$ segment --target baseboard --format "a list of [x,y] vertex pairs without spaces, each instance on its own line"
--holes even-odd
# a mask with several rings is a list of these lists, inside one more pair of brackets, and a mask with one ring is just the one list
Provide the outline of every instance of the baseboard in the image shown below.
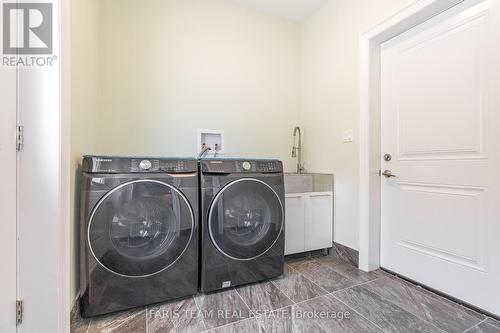
[[337,243],[334,242],[331,251],[331,255],[341,260],[346,261],[357,267],[359,266],[359,253],[358,251],[344,245]]
[[314,251],[310,251],[299,253],[287,255],[285,256],[285,260],[287,261],[302,260],[302,259],[318,257],[323,256],[323,250],[316,250]]

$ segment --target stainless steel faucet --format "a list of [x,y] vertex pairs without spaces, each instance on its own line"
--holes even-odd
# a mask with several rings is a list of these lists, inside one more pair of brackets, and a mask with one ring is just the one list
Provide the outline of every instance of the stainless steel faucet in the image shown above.
[[[293,136],[294,138],[294,145],[292,149],[292,157],[295,158],[298,154],[297,173],[300,174],[304,171],[304,167],[302,161],[302,143],[301,130],[299,126],[298,126],[294,128]],[[298,145],[296,145],[296,140],[297,134],[298,132]]]

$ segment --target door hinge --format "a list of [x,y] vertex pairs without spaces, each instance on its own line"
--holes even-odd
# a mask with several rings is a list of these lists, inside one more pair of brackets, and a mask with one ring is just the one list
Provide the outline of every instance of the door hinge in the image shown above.
[[24,145],[24,127],[20,125],[17,126],[16,137],[16,149],[17,151],[21,151],[23,149]]
[[23,300],[17,300],[16,303],[16,325],[20,325],[22,323],[23,319]]

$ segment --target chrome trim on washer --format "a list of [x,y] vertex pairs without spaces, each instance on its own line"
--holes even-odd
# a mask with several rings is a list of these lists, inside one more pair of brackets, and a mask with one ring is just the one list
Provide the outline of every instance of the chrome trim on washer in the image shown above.
[[[213,244],[217,248],[219,252],[223,254],[227,257],[234,260],[241,261],[248,261],[253,260],[263,255],[269,251],[275,244],[278,240],[282,233],[285,221],[285,214],[283,204],[281,199],[274,189],[266,183],[260,180],[252,178],[241,178],[230,183],[224,186],[217,194],[211,202],[207,221],[209,230],[209,235]],[[217,244],[213,236],[212,232],[211,219],[213,210],[216,203],[219,198],[225,190],[233,185],[244,181],[250,181],[260,183],[264,185],[270,189],[274,194],[278,200],[279,204],[280,204],[282,216],[280,230],[277,237],[269,247],[259,255],[246,259],[234,257],[224,252]]]
[[[88,220],[87,235],[87,244],[91,253],[99,265],[111,273],[115,274],[122,277],[129,278],[140,278],[149,277],[160,273],[167,269],[176,263],[183,255],[191,243],[194,232],[195,226],[195,222],[193,210],[189,202],[183,193],[173,186],[164,182],[156,180],[150,179],[145,179],[143,180],[136,180],[127,182],[119,185],[111,190],[107,193],[96,203]],[[184,201],[189,209],[191,217],[191,233],[188,241],[185,247],[181,253],[172,263],[160,270],[154,273],[145,275],[138,276],[134,276],[122,274],[114,271],[105,266],[96,256],[92,248],[92,244],[90,242],[90,228],[92,224],[94,216],[97,210],[105,199],[118,190],[124,187],[136,183],[155,183],[166,186],[177,193]]]

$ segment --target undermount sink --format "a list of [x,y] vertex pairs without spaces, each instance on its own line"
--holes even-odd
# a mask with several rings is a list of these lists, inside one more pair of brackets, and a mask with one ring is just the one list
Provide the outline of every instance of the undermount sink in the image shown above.
[[285,193],[300,193],[323,192],[333,192],[334,178],[333,174],[306,173],[299,174],[295,173],[286,173],[284,177],[285,179]]

